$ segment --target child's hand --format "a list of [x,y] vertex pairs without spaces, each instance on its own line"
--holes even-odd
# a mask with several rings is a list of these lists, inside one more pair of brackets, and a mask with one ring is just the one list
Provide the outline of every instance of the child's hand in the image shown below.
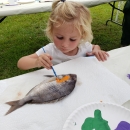
[[52,64],[53,66],[52,61],[51,63],[52,58],[49,54],[45,53],[41,55],[37,58],[36,63],[36,65],[39,67],[45,67],[47,69],[51,69]]
[[96,57],[99,61],[103,61],[107,60],[107,57],[109,57],[109,54],[106,52],[100,49],[101,48],[97,45],[94,45],[92,52],[86,54],[89,56],[91,55],[95,55]]
[[96,51],[92,51],[92,54],[96,56],[96,58],[100,61],[104,61],[108,59],[106,58],[110,56],[109,55],[107,52],[100,50]]

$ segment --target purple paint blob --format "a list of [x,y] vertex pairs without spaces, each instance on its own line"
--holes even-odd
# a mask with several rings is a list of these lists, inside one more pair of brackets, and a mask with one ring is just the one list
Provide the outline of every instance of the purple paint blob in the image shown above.
[[116,129],[114,130],[130,130],[130,124],[129,123],[125,121],[121,121],[118,125]]
[[130,74],[127,74],[127,76],[130,80]]

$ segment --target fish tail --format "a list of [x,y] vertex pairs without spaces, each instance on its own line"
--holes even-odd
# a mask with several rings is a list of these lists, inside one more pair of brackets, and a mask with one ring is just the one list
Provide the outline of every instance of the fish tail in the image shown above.
[[10,108],[5,115],[7,115],[20,107],[22,107],[18,104],[19,100],[15,101],[13,101],[7,102],[5,103],[11,106]]

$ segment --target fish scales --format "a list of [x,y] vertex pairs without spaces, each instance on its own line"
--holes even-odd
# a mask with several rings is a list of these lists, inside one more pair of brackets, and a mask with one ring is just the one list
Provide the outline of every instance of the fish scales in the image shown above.
[[[44,81],[37,85],[29,91],[25,97],[21,99],[20,100],[7,102],[6,104],[10,105],[11,107],[5,115],[9,114],[10,113],[19,108],[28,103],[48,103],[60,100],[62,99],[71,93],[75,87],[77,79],[77,75],[75,74],[67,74],[68,77],[69,75],[69,79],[63,82],[59,83],[57,82],[55,77],[50,78],[46,81]],[[60,78],[62,76],[62,77],[67,75],[61,75],[60,74]]]
[[[41,87],[37,86],[36,91],[35,93],[34,91],[28,95],[32,97],[29,98],[32,98],[37,96],[38,98],[38,95],[40,99],[40,96],[42,101],[41,102],[51,101],[57,99],[62,98],[60,97],[65,95],[65,90],[62,88],[63,84],[61,87],[61,84],[56,84],[56,82],[54,81],[50,83],[47,83],[44,85],[39,86]],[[44,98],[43,95],[47,96]],[[37,100],[36,101],[37,103]]]

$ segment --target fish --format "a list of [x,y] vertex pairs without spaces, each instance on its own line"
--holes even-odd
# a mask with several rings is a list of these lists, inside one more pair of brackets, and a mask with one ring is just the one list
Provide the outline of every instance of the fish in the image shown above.
[[58,101],[64,98],[70,94],[74,89],[76,85],[77,79],[77,75],[75,74],[64,74],[62,75],[58,75],[58,80],[56,77],[48,76],[46,77],[50,77],[48,79],[43,81],[39,84],[34,87],[27,93],[25,97],[19,100],[6,102],[6,104],[10,105],[11,106],[9,110],[7,111],[5,115],[7,115],[19,108],[25,105],[26,104],[39,104],[50,103]]

